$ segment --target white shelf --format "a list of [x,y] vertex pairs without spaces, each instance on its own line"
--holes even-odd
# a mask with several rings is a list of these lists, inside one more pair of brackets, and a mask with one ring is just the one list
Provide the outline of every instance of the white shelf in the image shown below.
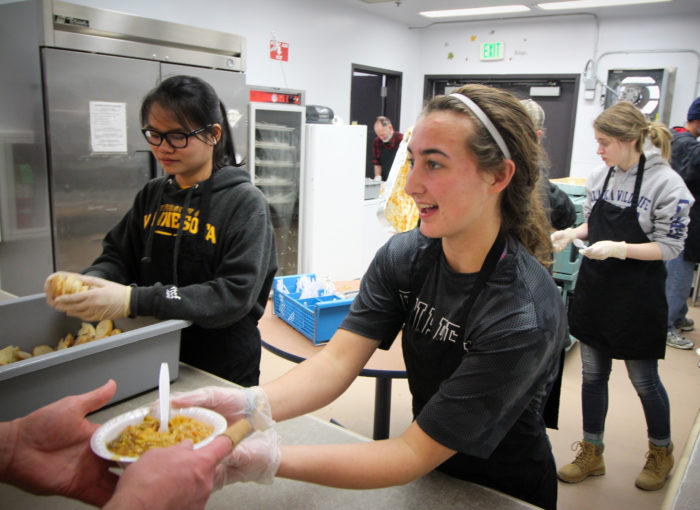
[[298,128],[282,125],[273,124],[265,123],[256,123],[255,126],[256,129],[272,131],[285,132],[291,132],[296,130]]
[[295,168],[299,166],[296,162],[290,161],[285,161],[265,160],[255,159],[255,166],[260,167],[267,167],[290,168]]
[[276,142],[256,141],[255,146],[257,148],[267,149],[284,150],[295,150],[298,148],[289,144]]

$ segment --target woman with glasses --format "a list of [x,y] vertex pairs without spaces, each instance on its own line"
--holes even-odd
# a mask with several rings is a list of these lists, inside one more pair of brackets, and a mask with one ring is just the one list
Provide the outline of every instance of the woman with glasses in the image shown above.
[[175,76],[167,79],[146,95],[141,108],[142,130],[154,156],[167,175],[151,181],[138,193],[131,209],[103,240],[103,252],[81,275],[72,275],[90,288],[85,292],[54,297],[51,287],[52,275],[47,279],[45,288],[49,304],[69,315],[92,321],[139,316],[190,320],[194,324],[182,331],[181,360],[244,386],[258,384],[261,346],[257,323],[263,313],[277,266],[274,234],[266,199],[250,180],[249,173],[237,162],[225,108],[210,85],[201,79],[188,76]]

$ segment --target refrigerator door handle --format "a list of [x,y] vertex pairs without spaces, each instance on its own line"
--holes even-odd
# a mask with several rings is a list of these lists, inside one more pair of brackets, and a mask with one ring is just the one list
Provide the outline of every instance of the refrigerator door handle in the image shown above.
[[136,150],[135,153],[137,154],[142,153],[146,153],[150,156],[148,158],[149,172],[149,178],[152,179],[158,177],[158,170],[156,161],[152,154],[150,150]]

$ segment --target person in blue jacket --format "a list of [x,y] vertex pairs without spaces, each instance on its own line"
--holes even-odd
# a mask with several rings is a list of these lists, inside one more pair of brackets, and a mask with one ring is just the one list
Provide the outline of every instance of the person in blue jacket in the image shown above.
[[671,154],[671,166],[682,178],[695,199],[689,213],[690,221],[683,251],[676,257],[666,262],[666,266],[668,274],[666,282],[666,295],[669,307],[667,341],[668,346],[683,349],[691,349],[695,346],[693,341],[682,335],[682,332],[694,330],[694,321],[686,316],[688,311],[687,301],[691,291],[695,266],[700,260],[700,203],[698,199],[700,195],[700,140],[700,96],[693,101],[687,113],[687,121],[683,127],[679,126],[672,127]]

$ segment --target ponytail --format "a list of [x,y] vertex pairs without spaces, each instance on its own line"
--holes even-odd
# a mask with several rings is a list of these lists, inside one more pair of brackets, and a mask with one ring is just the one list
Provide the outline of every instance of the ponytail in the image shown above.
[[672,135],[670,131],[663,123],[657,122],[649,122],[646,130],[646,134],[650,142],[661,150],[661,156],[665,161],[669,161],[671,154],[671,143]]
[[621,141],[636,141],[635,148],[639,153],[643,153],[644,142],[648,138],[652,144],[661,149],[661,157],[668,162],[671,153],[670,142],[672,137],[671,133],[665,125],[659,122],[651,122],[647,120],[638,108],[628,101],[622,101],[615,104],[604,111],[596,118],[593,124],[596,130],[606,135]]

